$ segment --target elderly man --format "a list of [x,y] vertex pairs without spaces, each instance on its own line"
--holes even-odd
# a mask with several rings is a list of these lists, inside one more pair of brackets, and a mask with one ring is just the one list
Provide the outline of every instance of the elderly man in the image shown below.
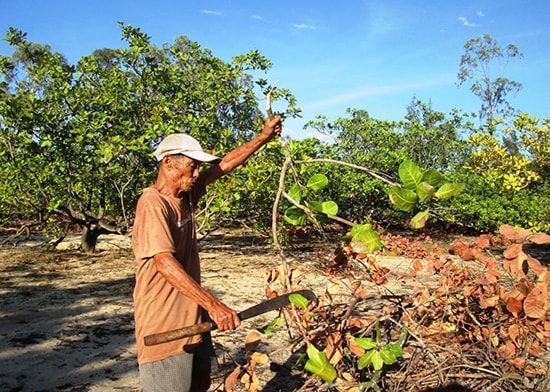
[[[264,122],[263,131],[252,140],[233,150],[220,160],[215,156],[205,153],[198,142],[187,134],[173,134],[166,137],[153,153],[160,164],[156,183],[145,189],[138,202],[132,238],[134,254],[138,265],[134,292],[135,322],[140,378],[145,392],[156,391],[206,391],[210,384],[210,364],[214,354],[209,334],[200,335],[153,346],[144,346],[144,336],[203,322],[211,317],[220,331],[233,329],[241,325],[237,313],[221,302],[201,286],[199,254],[193,216],[194,210],[206,190],[206,186],[233,170],[247,160],[252,154],[282,131],[281,118],[277,116]],[[219,162],[201,170],[201,162]]]

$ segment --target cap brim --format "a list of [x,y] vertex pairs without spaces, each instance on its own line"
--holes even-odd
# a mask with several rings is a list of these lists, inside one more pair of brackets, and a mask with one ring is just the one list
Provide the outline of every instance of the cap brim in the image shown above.
[[213,155],[198,151],[185,151],[180,154],[184,155],[201,162],[212,162],[221,160],[222,159],[218,157]]

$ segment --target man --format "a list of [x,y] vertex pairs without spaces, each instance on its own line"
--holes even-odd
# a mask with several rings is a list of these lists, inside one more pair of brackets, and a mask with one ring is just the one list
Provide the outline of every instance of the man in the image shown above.
[[[237,313],[218,300],[201,286],[199,254],[193,217],[194,210],[200,198],[205,194],[206,186],[238,167],[263,145],[281,133],[282,128],[280,116],[265,120],[262,132],[249,142],[233,150],[220,160],[215,156],[205,153],[198,142],[187,134],[170,134],[159,145],[154,154],[159,163],[159,170],[155,184],[145,189],[138,202],[132,238],[134,254],[138,265],[134,292],[135,322],[140,378],[145,392],[156,391],[206,391],[210,384],[210,362],[214,354],[209,333],[153,346],[144,346],[144,337],[151,334],[180,328],[202,322],[211,317],[220,331],[233,329],[241,325]],[[219,162],[200,171],[201,162]]]

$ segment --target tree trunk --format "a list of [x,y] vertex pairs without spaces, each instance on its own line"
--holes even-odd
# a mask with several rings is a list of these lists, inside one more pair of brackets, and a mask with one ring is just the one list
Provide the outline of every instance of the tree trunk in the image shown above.
[[83,226],[81,234],[81,246],[82,250],[86,253],[94,253],[96,246],[98,238],[102,231],[102,229],[98,227]]

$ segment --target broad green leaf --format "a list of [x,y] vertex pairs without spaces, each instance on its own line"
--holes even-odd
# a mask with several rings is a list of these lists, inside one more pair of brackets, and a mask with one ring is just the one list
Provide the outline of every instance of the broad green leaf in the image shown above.
[[434,186],[430,185],[428,182],[422,181],[418,186],[416,190],[416,192],[420,202],[423,202],[429,200],[434,194],[436,190]]
[[376,345],[377,344],[373,342],[371,338],[354,338],[355,343],[360,347],[366,350],[370,350],[374,348]]
[[459,193],[464,189],[465,185],[462,183],[445,183],[439,188],[435,194],[435,196],[439,199],[447,199]]
[[299,294],[290,294],[289,297],[289,301],[294,305],[302,309],[302,310],[306,310],[308,306],[308,300],[303,295]]
[[295,226],[304,224],[306,220],[306,215],[304,211],[297,207],[293,206],[285,210],[284,218],[286,222],[290,224]]
[[309,179],[307,183],[307,187],[316,190],[322,189],[328,185],[328,178],[323,174],[316,174]]
[[359,358],[358,363],[358,369],[360,370],[366,367],[372,363],[372,358],[376,350],[371,350],[369,351],[368,351],[363,355]]
[[423,228],[424,227],[429,216],[429,208],[424,211],[418,212],[411,220],[410,222],[412,227],[415,229]]
[[383,368],[384,362],[381,354],[380,351],[374,350],[373,349],[373,354],[371,358],[372,363],[374,370],[379,370]]
[[333,201],[326,201],[321,203],[322,205],[322,212],[325,214],[335,216],[338,214],[338,205]]
[[326,353],[318,350],[311,344],[307,348],[307,352],[308,360],[305,365],[305,369],[315,375],[327,382],[332,382],[336,378],[337,374],[336,370],[330,363],[326,355]]
[[298,184],[294,184],[296,185],[292,186],[288,193],[288,194],[296,203],[300,203],[302,195],[301,188]]
[[422,176],[422,181],[427,183],[434,187],[436,187],[440,185],[443,180],[443,176],[437,170],[433,169],[428,169],[430,170],[425,171]]
[[384,363],[390,365],[396,362],[397,360],[396,356],[388,349],[387,350],[384,346],[380,351],[380,356],[383,362]]
[[410,189],[406,189],[395,186],[390,189],[390,201],[394,204],[397,209],[402,211],[409,212],[418,202],[418,197],[416,193]]
[[316,213],[322,213],[322,203],[317,201],[311,201],[307,202],[307,207],[312,211]]
[[402,357],[404,353],[403,350],[403,348],[398,344],[389,344],[384,347],[388,350],[397,358]]
[[407,189],[415,190],[422,180],[422,171],[418,167],[418,166],[411,161],[407,160],[400,164],[398,171],[399,171],[399,176],[402,182],[404,187]]
[[384,245],[380,238],[378,234],[372,227],[370,224],[366,224],[362,225],[355,225],[352,229],[352,236],[353,240],[359,241],[366,245],[371,253],[372,253],[379,249]]

